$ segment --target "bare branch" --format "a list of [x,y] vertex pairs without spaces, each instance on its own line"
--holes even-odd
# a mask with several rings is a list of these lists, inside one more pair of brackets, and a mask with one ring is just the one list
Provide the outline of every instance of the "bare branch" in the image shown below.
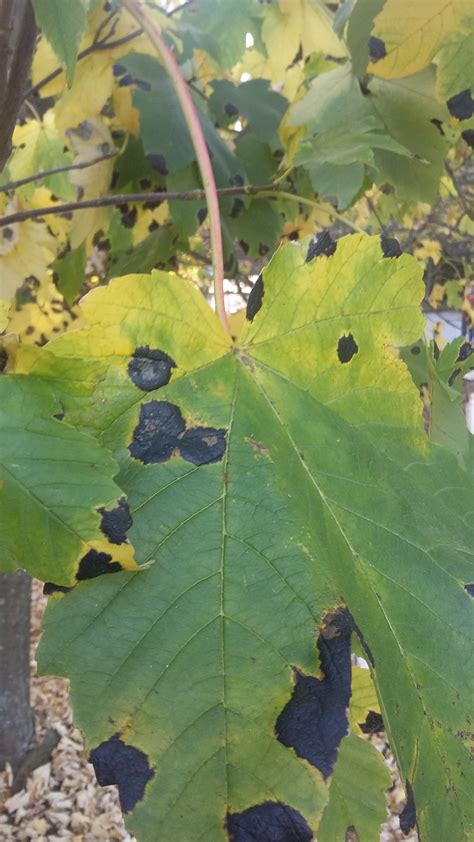
[[14,3],[9,0],[0,0],[0,112],[1,116],[0,127],[0,171],[2,170],[11,152],[11,141],[19,110],[24,97],[24,89],[30,69],[36,36],[36,25],[31,0],[18,0]]

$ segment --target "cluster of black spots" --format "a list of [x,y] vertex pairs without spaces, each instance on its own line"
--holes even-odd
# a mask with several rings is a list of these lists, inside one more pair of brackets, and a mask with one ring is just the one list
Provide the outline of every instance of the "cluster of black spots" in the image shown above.
[[152,391],[168,384],[171,376],[172,369],[176,367],[176,362],[167,354],[159,349],[152,349],[148,346],[140,346],[134,351],[133,356],[128,365],[128,373],[132,381],[136,386],[145,391]]
[[469,583],[464,585],[464,588],[468,594],[472,597],[474,597],[474,583]]
[[382,251],[385,258],[398,258],[402,253],[399,241],[395,238],[382,235],[380,239]]
[[43,594],[48,596],[57,593],[66,593],[70,592],[73,588],[65,586],[59,585],[52,582],[45,582],[43,586]]
[[264,288],[263,275],[260,273],[249,295],[247,303],[246,314],[246,319],[252,322],[256,315],[261,308],[264,295]]
[[208,427],[192,427],[186,430],[186,426],[180,410],[177,406],[166,401],[152,401],[141,406],[139,422],[133,433],[133,439],[129,449],[132,456],[146,464],[164,462],[171,458],[174,451],[178,450],[184,459],[197,466],[213,463],[222,460],[226,447],[226,430]]
[[113,67],[113,73],[114,77],[118,78],[118,86],[128,86],[133,85],[145,91],[151,91],[151,85],[148,81],[135,77],[128,73],[126,67],[117,62]]
[[470,148],[474,148],[474,129],[469,129],[462,132],[461,136],[466,143],[467,143]]
[[350,334],[341,336],[338,342],[337,351],[338,358],[341,363],[348,363],[358,352],[359,348],[352,334]]
[[386,55],[386,49],[383,40],[375,36],[370,36],[368,43],[369,58],[372,63],[375,63],[383,59]]
[[150,767],[147,755],[133,746],[127,745],[116,734],[91,751],[89,761],[93,765],[97,780],[100,786],[117,785],[122,810],[126,813],[131,811],[139,801],[143,799],[146,785],[154,777],[154,772]]
[[403,834],[407,835],[415,828],[417,819],[416,814],[416,809],[413,790],[410,782],[406,779],[405,787],[407,798],[407,803],[399,817],[400,828]]
[[118,206],[121,216],[121,221],[122,225],[126,228],[133,228],[136,222],[137,216],[137,208],[129,208],[128,204],[125,203]]
[[79,581],[95,578],[102,575],[121,571],[122,568],[119,562],[112,562],[112,555],[92,549],[80,560],[78,571],[75,578]]
[[359,726],[364,734],[372,734],[380,732],[384,730],[384,726],[383,719],[380,713],[370,710],[369,709],[366,719],[364,723],[359,723]]
[[294,809],[280,802],[267,801],[249,808],[239,813],[230,813],[227,817],[227,826],[230,842],[272,842],[311,842],[313,834],[304,817]]
[[295,670],[295,687],[291,698],[277,719],[275,730],[278,740],[321,771],[325,779],[330,776],[336,763],[339,746],[348,729],[347,710],[351,694],[351,642],[352,618],[348,611],[344,609],[329,617],[319,636],[317,644],[320,656],[320,664],[324,679],[305,675]]
[[335,253],[338,244],[332,238],[328,230],[326,230],[316,234],[309,246],[305,261],[308,262],[317,257],[323,255],[328,256],[328,257]]
[[472,98],[470,89],[466,89],[458,94],[450,98],[447,102],[448,109],[451,115],[461,121],[470,118],[474,112],[474,101]]
[[471,342],[467,341],[460,346],[456,360],[457,362],[462,362],[469,358],[474,352],[474,348]]
[[100,527],[102,531],[111,543],[119,545],[127,541],[126,531],[131,527],[133,522],[127,500],[121,497],[116,507],[108,511],[104,508],[100,508],[99,512],[102,516]]

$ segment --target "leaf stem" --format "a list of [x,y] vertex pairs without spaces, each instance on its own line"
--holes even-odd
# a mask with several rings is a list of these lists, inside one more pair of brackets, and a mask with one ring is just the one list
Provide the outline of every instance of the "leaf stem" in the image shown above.
[[203,184],[209,215],[215,301],[217,314],[225,330],[230,331],[225,308],[224,282],[224,267],[221,224],[218,195],[212,166],[206,142],[197,111],[185,80],[182,75],[174,55],[167,45],[158,27],[137,0],[122,0],[124,6],[141,26],[152,42],[170,78],[181,106],[195,152]]

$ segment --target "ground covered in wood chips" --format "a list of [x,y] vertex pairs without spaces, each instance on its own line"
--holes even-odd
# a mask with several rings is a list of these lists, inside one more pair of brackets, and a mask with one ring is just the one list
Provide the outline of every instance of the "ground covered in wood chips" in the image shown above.
[[[25,787],[12,796],[9,790],[12,778],[10,769],[0,774],[0,842],[12,840],[32,840],[36,842],[55,842],[66,838],[77,842],[93,842],[97,840],[120,840],[134,842],[134,838],[124,829],[116,787],[101,787],[97,784],[93,770],[85,757],[81,732],[73,726],[67,681],[62,679],[37,677],[34,654],[40,633],[41,618],[46,602],[40,582],[34,582],[32,606],[32,706],[34,711],[36,728],[35,739],[40,742],[46,733],[56,729],[61,739],[53,750],[50,761],[37,768],[30,774]],[[378,749],[383,752],[394,783],[389,795],[390,817],[381,832],[380,842],[394,842],[398,840],[418,842],[416,833],[405,838],[399,829],[398,815],[404,807],[404,794],[397,775],[394,760],[382,735],[373,737]]]

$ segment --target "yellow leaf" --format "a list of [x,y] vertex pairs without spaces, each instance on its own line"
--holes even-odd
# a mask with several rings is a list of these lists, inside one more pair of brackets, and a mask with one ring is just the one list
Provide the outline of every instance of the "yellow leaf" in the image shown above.
[[429,295],[429,303],[433,309],[438,309],[442,303],[444,298],[445,292],[443,284],[435,283]]
[[421,245],[415,249],[414,254],[419,260],[426,261],[431,258],[436,265],[441,258],[442,252],[440,243],[437,240],[425,239],[421,241]]
[[22,343],[30,344],[43,344],[58,335],[65,332],[71,325],[80,326],[81,322],[78,317],[80,311],[76,308],[67,308],[63,298],[50,278],[46,277],[38,286],[32,281],[28,283],[31,299],[17,309],[13,310],[8,325],[8,332],[20,336]]
[[[75,128],[68,129],[66,133],[74,154],[74,163],[82,163],[100,158],[112,151],[115,147],[108,126],[98,118],[85,121]],[[112,174],[114,162],[112,157],[84,169],[71,171],[70,177],[72,182],[78,189],[78,195],[83,199],[99,197],[108,191]],[[75,248],[83,242],[88,235],[102,228],[106,229],[112,211],[107,208],[85,210],[74,213],[71,234],[71,247]]]
[[114,87],[113,92],[113,98],[114,110],[118,125],[134,136],[138,137],[140,132],[139,121],[139,111],[133,106],[132,97],[132,89],[128,86],[123,87]]
[[10,308],[11,308],[11,303],[7,301],[0,300],[0,332],[3,332],[8,324]]
[[385,46],[386,54],[384,58],[369,64],[368,71],[384,78],[399,78],[414,74],[428,66],[449,35],[460,28],[462,19],[472,12],[472,0],[414,0],[386,0],[383,9],[376,17],[372,35],[382,40]]
[[164,202],[157,207],[152,209],[144,209],[142,204],[128,206],[133,207],[137,210],[137,220],[132,230],[132,238],[134,246],[150,234],[150,225],[155,222],[159,225],[165,224],[169,217],[169,208],[167,202]]
[[[56,248],[54,237],[50,234],[46,225],[42,222],[30,220],[27,220],[0,228],[0,298],[5,300],[10,301],[25,279],[32,276],[40,281],[45,277],[49,263],[54,259]],[[21,210],[20,199],[16,195],[7,205],[5,210],[6,214],[12,213]]]
[[359,725],[365,721],[370,710],[380,714],[381,712],[379,703],[374,683],[369,669],[364,668],[357,666],[352,666],[352,693],[349,714],[351,728],[358,733],[362,732]]
[[262,24],[262,37],[267,49],[268,63],[272,81],[275,83],[284,81],[288,68],[293,62],[301,47],[304,58],[314,52],[320,51],[336,57],[346,56],[346,50],[333,29],[331,16],[327,9],[316,0],[280,0],[279,6],[275,5],[267,10]]

